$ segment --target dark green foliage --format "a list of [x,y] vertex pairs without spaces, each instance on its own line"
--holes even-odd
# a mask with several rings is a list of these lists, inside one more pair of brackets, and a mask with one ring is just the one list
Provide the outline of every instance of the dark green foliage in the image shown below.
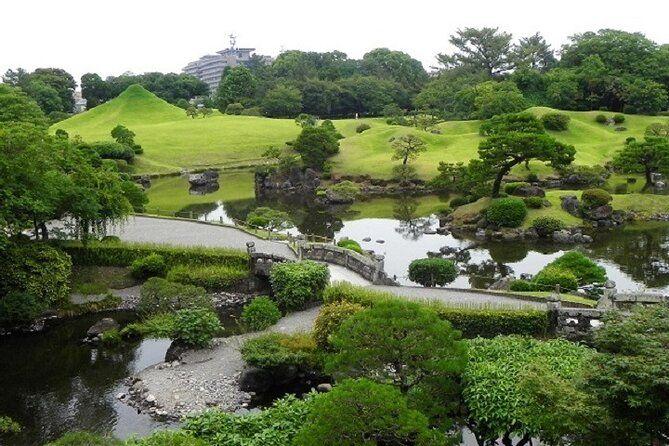
[[248,268],[242,268],[223,265],[219,266],[213,265],[199,266],[177,265],[169,270],[166,277],[170,281],[187,285],[192,285],[203,288],[208,291],[224,291],[234,287],[248,277]]
[[330,336],[337,331],[343,322],[354,314],[365,309],[361,304],[343,301],[339,302],[335,302],[324,305],[320,310],[314,324],[313,336],[319,348],[326,350],[331,348],[330,341]]
[[224,112],[228,115],[241,115],[241,114],[244,109],[243,105],[239,103],[229,103],[225,108]]
[[524,336],[545,336],[549,330],[548,312],[537,310],[517,310],[483,309],[451,308],[441,305],[433,305],[432,307],[443,320],[449,321],[454,328],[462,332],[463,337],[469,338],[482,337],[491,337],[514,334]]
[[26,122],[45,127],[47,123],[46,117],[37,103],[19,88],[15,88],[4,83],[0,83],[0,122]]
[[360,245],[357,241],[350,239],[342,239],[337,242],[337,246],[354,251],[361,254],[363,253],[363,251]]
[[522,292],[528,292],[536,290],[536,286],[531,282],[526,280],[522,280],[514,280],[510,283],[509,288],[511,291]]
[[527,197],[523,199],[523,200],[528,208],[537,209],[539,209],[543,207],[544,203],[544,198],[536,196],[530,196],[532,197]]
[[595,120],[596,122],[601,124],[605,124],[608,122],[608,118],[603,114],[598,114],[597,116],[596,114]]
[[247,102],[252,99],[255,93],[257,82],[252,72],[246,67],[242,65],[226,69],[219,84],[217,94],[218,107],[220,111],[229,114],[240,114],[238,113],[229,113],[227,108],[230,104]]
[[456,208],[463,205],[470,203],[470,200],[466,197],[455,197],[449,202],[449,206],[452,208]]
[[45,446],[123,446],[123,442],[119,440],[87,432],[68,432],[57,440],[49,443]]
[[571,271],[557,266],[553,266],[549,265],[545,267],[533,277],[533,282],[537,290],[542,291],[551,291],[556,289],[556,286],[559,286],[561,291],[575,291],[578,287],[578,279]]
[[426,287],[443,286],[453,281],[458,276],[458,271],[453,261],[439,258],[425,258],[413,260],[409,266],[408,271],[409,279]]
[[612,199],[611,195],[605,190],[596,188],[587,189],[582,192],[581,197],[584,206],[588,209],[606,205],[610,203]]
[[258,296],[249,303],[245,305],[242,311],[241,318],[243,323],[253,330],[258,331],[263,330],[277,323],[281,317],[281,313],[276,303],[266,296]]
[[327,159],[339,152],[339,143],[333,133],[327,129],[322,127],[305,127],[301,132],[293,144],[293,148],[300,154],[303,164],[308,167],[314,168],[318,170],[322,170]]
[[173,339],[178,342],[190,346],[202,348],[209,346],[213,337],[221,331],[221,326],[217,315],[213,310],[206,308],[186,308],[177,311],[175,319]]
[[198,439],[186,432],[179,430],[163,430],[161,431],[157,431],[146,437],[138,439],[129,439],[124,446],[209,446],[203,439]]
[[369,124],[365,123],[361,123],[355,128],[356,133],[362,133],[367,130],[371,128],[371,127]]
[[146,281],[142,286],[140,292],[140,299],[137,306],[138,312],[144,316],[165,313],[172,313],[178,310],[188,308],[196,308],[213,309],[213,304],[211,296],[207,295],[205,289],[190,285],[184,285],[170,282],[164,279],[154,277]]
[[542,116],[541,121],[545,129],[549,130],[558,131],[565,131],[569,129],[570,116],[560,113],[548,113]]
[[134,132],[122,125],[118,125],[113,129],[111,131],[111,136],[115,139],[117,143],[122,144],[132,149],[135,154],[142,154],[143,150],[141,146],[135,143],[134,138],[136,135]]
[[315,368],[320,368],[321,358],[314,340],[309,334],[299,333],[294,334],[270,333],[246,341],[241,349],[243,359],[250,365],[263,369],[274,369],[290,367],[296,367],[307,370],[311,370]]
[[564,223],[560,220],[556,218],[548,216],[543,216],[537,218],[532,221],[531,227],[535,229],[539,237],[550,237],[554,232],[559,230],[564,229]]
[[488,223],[502,227],[517,227],[521,225],[527,214],[527,208],[524,201],[519,198],[503,198],[492,202],[490,206],[486,210],[486,219]]
[[652,186],[652,173],[657,172],[661,172],[669,170],[669,140],[666,136],[662,136],[662,129],[654,128],[654,130],[649,127],[646,133],[659,133],[660,136],[646,136],[644,141],[628,140],[624,147],[614,156],[613,163],[616,168],[623,172],[644,172],[646,180],[646,186]]
[[297,88],[285,85],[280,85],[267,92],[262,103],[262,108],[266,116],[278,118],[291,118],[297,116],[302,109],[302,94]]
[[133,277],[140,280],[147,279],[151,277],[165,277],[167,270],[167,266],[164,259],[160,254],[152,253],[145,257],[133,261],[131,265],[131,273]]
[[544,133],[544,126],[540,120],[530,113],[511,113],[505,114],[497,115],[483,122],[480,127],[479,132],[482,136],[489,136],[498,135],[510,132],[535,133],[539,134]]
[[7,416],[0,416],[0,436],[4,434],[12,434],[19,433],[22,429],[20,424],[11,418]]
[[311,261],[303,261],[299,262],[288,262],[275,264],[272,268],[270,274],[270,280],[275,299],[281,309],[288,311],[293,311],[303,309],[306,303],[320,300],[322,296],[323,292],[329,281],[329,271],[326,265],[321,264]]
[[615,124],[621,124],[625,122],[625,116],[621,114],[615,114],[612,119]]
[[314,399],[310,413],[305,425],[298,434],[293,444],[300,446],[353,446],[362,444],[392,446],[418,445],[429,446],[446,445],[447,441],[443,432],[431,429],[427,417],[410,406],[405,396],[398,390],[390,386],[376,383],[366,379],[345,380],[335,386],[333,390]]
[[38,317],[46,309],[46,305],[41,301],[37,299],[34,295],[23,292],[13,291],[4,296],[0,297],[0,326],[8,326],[28,324]]
[[607,278],[605,269],[597,264],[581,253],[577,251],[569,251],[547,265],[567,270],[574,274],[578,280],[579,285],[605,282]]
[[515,191],[519,188],[522,187],[526,187],[530,186],[530,184],[526,182],[509,182],[511,183],[506,183],[504,186],[504,192],[510,195],[514,195]]

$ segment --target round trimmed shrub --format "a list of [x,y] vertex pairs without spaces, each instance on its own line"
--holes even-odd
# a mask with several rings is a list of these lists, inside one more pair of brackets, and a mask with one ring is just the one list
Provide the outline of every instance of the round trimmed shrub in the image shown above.
[[578,281],[576,276],[569,270],[555,266],[551,266],[549,265],[541,270],[534,278],[533,281],[539,291],[550,291],[554,289],[556,285],[559,285],[561,290],[568,291],[575,291],[578,287]]
[[466,197],[455,197],[449,202],[449,206],[452,208],[456,208],[463,205],[470,203],[470,200]]
[[230,103],[232,104],[228,104],[225,110],[225,114],[232,115],[240,115],[244,109],[243,105],[240,103]]
[[568,130],[570,119],[571,118],[567,115],[559,113],[549,113],[542,116],[541,120],[545,128],[549,130],[560,131],[564,131]]
[[569,271],[576,276],[578,282],[582,285],[594,283],[602,283],[606,281],[607,277],[605,269],[597,264],[580,252],[576,251],[571,251],[564,254],[549,264],[549,266],[557,267]]
[[621,124],[625,122],[625,116],[622,114],[615,114],[613,117],[613,122],[616,124]]
[[537,233],[540,237],[550,237],[556,231],[562,230],[565,227],[562,221],[556,218],[547,216],[543,216],[537,218],[532,221],[531,227],[535,229]]
[[371,128],[371,127],[369,124],[365,123],[361,123],[355,128],[356,133],[362,133],[367,130]]
[[323,292],[329,281],[329,271],[326,265],[306,260],[308,261],[278,263],[273,266],[270,272],[270,281],[272,289],[274,293],[274,298],[281,309],[288,311],[300,310],[308,302],[321,300]]
[[595,118],[596,123],[605,124],[608,122],[608,118],[603,114],[598,114]]
[[208,346],[215,335],[219,333],[221,329],[220,321],[215,312],[209,309],[201,308],[192,308],[177,311],[175,319],[174,340],[183,344],[195,347],[203,348]]
[[530,281],[518,279],[511,282],[508,288],[512,291],[520,292],[524,292],[535,291],[536,289],[535,285]]
[[193,266],[188,265],[179,265],[170,269],[166,277],[168,281],[201,287],[209,291],[221,291],[232,287],[245,279],[248,275],[248,271],[240,268],[223,265]]
[[167,270],[167,266],[164,257],[156,253],[152,253],[145,257],[133,261],[131,265],[131,273],[134,278],[142,280],[152,277],[165,277]]
[[258,296],[249,303],[245,305],[242,311],[241,318],[243,323],[253,330],[258,331],[263,330],[277,323],[281,317],[281,313],[276,303],[266,296]]
[[350,239],[341,239],[337,244],[337,246],[354,251],[361,254],[363,253],[363,251],[360,245],[357,241]]
[[37,299],[34,295],[23,292],[14,291],[0,298],[0,326],[9,326],[26,324],[31,322],[35,319],[46,309],[44,303]]
[[493,201],[486,211],[486,218],[488,222],[494,225],[502,227],[517,227],[521,225],[527,214],[527,208],[524,201],[519,198],[513,198],[509,197]]
[[524,182],[509,182],[511,183],[506,183],[504,186],[504,192],[508,194],[509,195],[513,195],[518,188],[531,186],[530,183]]
[[320,348],[325,349],[330,348],[329,338],[331,334],[337,331],[343,322],[353,315],[365,308],[361,305],[347,302],[338,302],[326,305],[322,307],[315,321],[314,326],[313,336],[316,343]]
[[532,197],[527,197],[523,199],[523,200],[528,208],[537,209],[539,209],[543,207],[544,203],[544,199],[542,197],[534,196],[530,196]]
[[583,191],[581,197],[583,204],[588,209],[606,205],[612,201],[612,196],[606,191],[602,189],[596,188],[591,188]]
[[450,260],[438,258],[426,258],[424,259],[417,259],[411,262],[408,271],[410,280],[426,287],[443,286],[453,281],[457,277],[458,272],[454,262]]

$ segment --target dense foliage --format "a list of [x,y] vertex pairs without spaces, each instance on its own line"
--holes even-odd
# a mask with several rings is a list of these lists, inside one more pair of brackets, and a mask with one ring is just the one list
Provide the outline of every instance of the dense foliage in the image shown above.
[[527,214],[527,207],[524,201],[519,198],[504,198],[493,201],[486,210],[485,215],[486,221],[490,224],[502,227],[517,227],[522,224]]
[[605,269],[594,262],[580,252],[576,251],[569,251],[547,265],[547,267],[555,267],[569,271],[575,275],[580,285],[605,282],[607,278]]
[[275,369],[289,367],[295,367],[303,369],[311,369],[315,367],[319,367],[321,359],[314,339],[310,335],[302,333],[291,334],[271,333],[245,341],[241,349],[242,356],[247,364],[263,369]]
[[211,296],[207,295],[206,291],[202,288],[190,285],[186,285],[170,282],[164,279],[153,277],[146,281],[142,286],[140,292],[140,297],[137,307],[138,312],[144,316],[165,313],[172,313],[178,310],[188,308],[198,308],[213,309],[213,304]]
[[217,314],[212,310],[208,308],[186,308],[177,311],[175,317],[173,339],[178,342],[189,346],[203,348],[209,346],[214,336],[221,331],[221,326]]
[[531,222],[531,227],[536,230],[538,237],[551,237],[554,232],[564,229],[565,225],[562,221],[556,218],[548,216],[541,216],[543,217],[538,217]]
[[321,264],[311,261],[301,261],[299,262],[292,262],[278,263],[273,266],[270,273],[270,280],[275,299],[279,305],[283,310],[292,311],[302,309],[306,303],[320,300],[323,292],[329,281],[329,271],[326,265]]
[[131,263],[131,274],[138,279],[147,279],[151,277],[165,277],[167,270],[167,266],[164,258],[160,254],[152,253],[145,257],[137,259]]
[[245,305],[242,311],[241,319],[244,324],[253,330],[259,331],[267,328],[277,323],[281,317],[281,313],[276,303],[266,296],[258,296],[249,303]]
[[408,270],[409,279],[426,287],[444,286],[453,281],[458,276],[458,271],[454,262],[450,260],[437,258],[414,259],[410,264]]
[[233,266],[221,265],[190,266],[188,265],[178,265],[168,270],[166,278],[170,281],[187,285],[192,285],[203,288],[208,291],[215,292],[229,290],[233,288],[247,278],[249,273],[247,268],[241,268]]
[[324,305],[320,310],[314,324],[313,336],[319,348],[326,350],[331,349],[330,337],[333,333],[337,332],[343,322],[356,313],[363,310],[363,306],[359,304],[343,301],[341,302],[335,302]]

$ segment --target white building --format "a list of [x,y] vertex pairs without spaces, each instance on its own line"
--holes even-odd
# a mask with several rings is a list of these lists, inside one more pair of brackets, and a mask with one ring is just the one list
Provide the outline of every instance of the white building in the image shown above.
[[81,113],[85,111],[87,107],[87,101],[86,99],[82,97],[82,92],[79,90],[75,90],[73,94],[74,102],[74,113]]

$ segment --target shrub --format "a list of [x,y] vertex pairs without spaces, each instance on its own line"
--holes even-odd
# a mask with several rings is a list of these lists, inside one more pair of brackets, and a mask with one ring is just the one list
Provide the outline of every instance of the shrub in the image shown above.
[[563,222],[556,218],[548,216],[542,216],[532,220],[531,227],[535,229],[537,233],[540,237],[550,237],[556,231],[562,230],[565,226]]
[[504,192],[505,192],[510,195],[513,195],[518,188],[522,187],[526,187],[530,186],[530,183],[524,182],[509,182],[511,183],[506,183],[504,186]]
[[225,110],[225,114],[232,115],[240,115],[244,109],[243,105],[240,103],[230,103],[232,104],[228,104]]
[[539,178],[537,174],[533,172],[529,172],[531,173],[527,174],[526,181],[529,183],[535,183],[539,181]]
[[537,289],[532,282],[525,280],[515,280],[510,283],[509,289],[512,291],[523,292],[527,292],[534,291]]
[[298,310],[303,308],[307,302],[320,300],[323,292],[329,281],[329,271],[326,265],[321,264],[311,261],[302,261],[300,262],[288,262],[275,264],[272,268],[270,274],[270,280],[275,299],[281,308],[285,310]]
[[602,166],[593,166],[571,165],[560,170],[560,173],[567,185],[576,188],[583,188],[589,186],[597,186],[603,184],[610,175],[610,172]]
[[140,322],[131,323],[125,326],[120,332],[121,337],[125,339],[131,339],[148,337],[151,338],[171,338],[174,336],[175,326],[175,315],[164,313],[152,316]]
[[283,368],[292,366],[301,368],[312,369],[316,367],[320,367],[321,361],[315,341],[311,335],[304,333],[287,334],[281,333],[272,333],[247,340],[241,348],[242,358],[250,365],[263,369]]
[[494,225],[502,227],[517,227],[521,225],[527,214],[527,208],[524,201],[519,198],[503,198],[492,202],[486,211],[486,218],[488,222]]
[[577,251],[571,251],[564,254],[549,264],[548,266],[556,267],[567,270],[575,275],[580,285],[595,283],[602,283],[606,281],[607,277],[605,269],[597,264],[581,253]]
[[458,274],[457,269],[453,261],[439,258],[414,259],[410,264],[408,269],[409,279],[426,287],[442,286],[454,281]]
[[47,446],[123,446],[123,442],[119,440],[87,432],[68,432],[57,440],[44,445]]
[[603,114],[598,114],[595,118],[596,123],[605,124],[608,122],[608,118]]
[[575,291],[578,287],[578,281],[575,275],[569,270],[554,266],[547,266],[540,271],[533,279],[533,281],[539,291],[551,291],[558,285],[562,291]]
[[619,124],[621,124],[625,122],[625,116],[622,114],[615,114],[613,117],[613,122],[618,125]]
[[221,331],[221,327],[219,319],[215,312],[209,309],[203,308],[180,309],[176,314],[173,339],[178,342],[195,347],[203,348],[208,346],[215,335]]
[[587,189],[582,192],[581,197],[583,204],[586,208],[593,208],[606,205],[612,201],[612,197],[606,190],[595,188]]
[[545,128],[549,130],[560,131],[564,131],[568,130],[570,119],[571,118],[567,115],[559,113],[549,113],[542,116],[541,120]]
[[117,236],[110,235],[106,235],[100,239],[100,243],[108,243],[110,244],[121,243],[121,239]]
[[328,304],[343,302],[358,304],[364,307],[368,307],[381,300],[392,299],[396,298],[393,294],[381,292],[363,287],[353,285],[347,282],[338,282],[335,284],[331,285],[326,288],[323,294],[323,303]]
[[208,446],[208,443],[201,439],[197,439],[189,433],[181,430],[162,430],[160,431],[156,431],[149,436],[139,439],[135,439],[133,438],[126,441],[125,446]]
[[84,143],[79,145],[79,148],[85,151],[96,153],[100,158],[105,159],[123,160],[131,164],[136,154],[132,147],[128,145],[112,141],[98,141],[100,142]]
[[363,253],[363,251],[360,245],[357,241],[350,239],[342,239],[338,241],[337,246],[354,251],[361,254]]
[[345,180],[330,186],[327,190],[335,195],[339,199],[342,201],[352,201],[358,198],[361,192],[360,186],[352,181]]
[[259,107],[250,107],[243,110],[242,110],[240,114],[244,116],[263,116],[263,110]]
[[257,331],[265,329],[277,323],[281,317],[281,313],[276,303],[267,297],[265,296],[260,296],[244,306],[241,316],[242,321],[250,328]]
[[528,208],[537,209],[539,209],[543,207],[544,202],[544,198],[536,196],[530,196],[532,197],[527,197],[523,199],[523,200]]
[[101,341],[103,345],[107,347],[111,347],[118,346],[122,341],[121,335],[119,329],[112,329],[102,333],[101,337]]
[[320,348],[325,350],[330,347],[329,339],[331,334],[337,331],[344,321],[359,311],[364,310],[363,306],[355,303],[343,302],[325,304],[320,310],[314,324],[313,336],[316,343]]
[[248,277],[248,271],[235,267],[231,267],[223,265],[219,266],[212,265],[195,267],[191,266],[178,265],[169,270],[166,278],[170,281],[183,284],[201,287],[208,291],[222,291],[234,286]]
[[206,290],[202,288],[190,285],[186,285],[170,282],[164,279],[158,278],[151,278],[142,285],[140,292],[140,298],[137,307],[138,312],[143,315],[151,315],[163,313],[172,313],[178,310],[188,308],[198,308],[213,309],[213,302],[211,296],[206,295]]
[[466,197],[454,197],[449,203],[450,208],[454,208],[470,203],[470,200]]
[[367,130],[371,128],[371,127],[369,124],[365,123],[361,123],[355,128],[356,133],[362,133]]
[[167,266],[164,259],[160,254],[153,253],[145,257],[133,261],[131,265],[131,273],[134,278],[142,280],[152,277],[164,277],[167,270]]
[[46,309],[44,303],[37,299],[34,295],[23,292],[14,291],[0,298],[0,326],[6,326],[21,325],[29,323],[35,319]]
[[68,301],[70,290],[69,286],[72,264],[70,257],[61,251],[47,244],[32,242],[10,244],[0,257],[0,296],[15,292],[27,293],[33,296],[45,307]]

